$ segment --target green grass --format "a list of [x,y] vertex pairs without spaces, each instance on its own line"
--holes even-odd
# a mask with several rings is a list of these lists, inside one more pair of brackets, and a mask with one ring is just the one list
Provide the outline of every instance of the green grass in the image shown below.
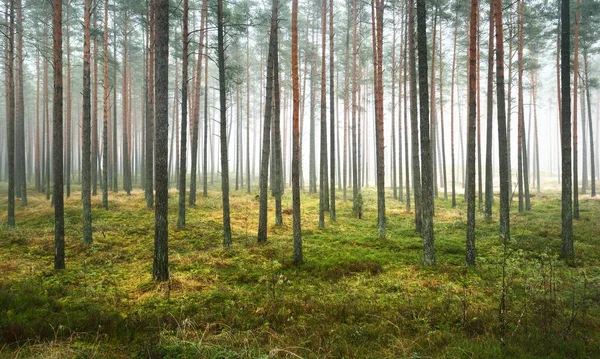
[[[582,196],[580,220],[575,221],[576,259],[568,264],[560,259],[560,205],[558,192],[532,197],[533,211],[523,214],[511,212],[512,239],[505,249],[497,234],[497,208],[492,222],[477,213],[477,267],[464,267],[466,208],[461,196],[456,210],[441,199],[436,201],[435,225],[437,266],[422,267],[421,237],[413,231],[414,214],[405,212],[403,203],[387,198],[387,240],[377,240],[376,191],[364,189],[364,220],[353,219],[351,201],[343,202],[338,190],[338,221],[318,230],[318,196],[306,194],[301,197],[305,264],[297,266],[292,263],[291,196],[288,190],[284,198],[284,226],[275,227],[273,211],[269,215],[269,241],[264,246],[256,243],[258,201],[243,192],[231,193],[233,247],[222,249],[221,202],[219,192],[211,191],[208,198],[199,197],[197,207],[188,209],[186,229],[176,228],[177,192],[170,192],[169,236],[170,282],[157,284],[151,279],[154,213],[146,209],[142,192],[110,194],[110,211],[101,210],[99,197],[93,197],[94,242],[89,248],[81,243],[81,205],[78,191],[66,200],[66,271],[53,271],[53,210],[45,198],[30,191],[28,207],[17,207],[17,229],[6,229],[6,184],[0,184],[0,357],[79,358],[127,358],[132,357],[173,358],[376,358],[423,357],[468,358],[518,357],[531,358],[600,357],[600,221],[600,201]],[[506,270],[504,327],[499,318],[503,262]]]

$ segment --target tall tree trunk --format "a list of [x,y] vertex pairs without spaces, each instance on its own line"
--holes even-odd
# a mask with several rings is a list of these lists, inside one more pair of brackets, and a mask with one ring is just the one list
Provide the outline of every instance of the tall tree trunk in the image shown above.
[[497,102],[499,158],[500,204],[500,217],[499,230],[501,239],[506,242],[510,240],[510,183],[508,141],[508,132],[507,130],[504,73],[504,40],[503,31],[502,4],[502,0],[494,0],[493,7],[493,11],[495,19],[494,24],[495,28],[496,50],[496,80]]
[[408,124],[408,116],[407,93],[408,95],[407,84],[409,78],[408,73],[408,65],[409,61],[407,61],[408,45],[408,16],[409,12],[405,10],[404,33],[403,65],[403,101],[404,109],[403,113],[404,119],[404,137],[405,155],[406,189],[406,211],[410,212],[411,208],[410,193],[410,181],[409,168],[410,164],[409,157]]
[[477,96],[478,71],[477,66],[478,58],[477,54],[478,42],[478,21],[479,5],[478,0],[471,0],[469,46],[469,76],[468,80],[469,90],[469,107],[467,153],[467,183],[466,187],[467,195],[467,220],[466,253],[466,262],[470,267],[475,265],[476,252],[475,239],[475,214],[476,206],[475,202],[476,156]]
[[27,206],[27,176],[26,165],[25,130],[24,99],[23,62],[23,25],[22,0],[15,0],[16,20],[16,56],[14,63],[16,72],[15,77],[15,122],[16,126],[15,133],[16,139],[15,144],[16,146],[15,151],[17,156],[16,167],[16,179],[17,195],[21,200],[21,206]]
[[441,109],[440,114],[440,128],[442,166],[443,175],[442,180],[443,180],[444,194],[444,201],[448,200],[447,182],[446,157],[445,141],[444,118],[444,112],[443,89],[443,58],[442,43],[443,45],[442,36],[443,36],[442,29],[442,22],[440,19],[439,40],[439,66],[440,88],[440,105]]
[[156,13],[155,24],[155,61],[156,117],[156,156],[155,160],[156,180],[155,230],[154,244],[153,278],[157,281],[165,281],[169,280],[168,255],[168,84],[169,28],[169,0],[154,0]]
[[[113,103],[112,107],[113,111],[112,118],[112,141],[113,160],[112,165],[113,169],[112,174],[112,188],[114,192],[118,192],[118,147],[117,142],[118,142],[117,119],[117,89],[118,85],[117,80],[118,65],[117,58],[117,40],[116,27],[113,31],[113,60],[114,58],[113,67]],[[113,21],[116,21],[116,0],[113,0]]]
[[330,53],[330,133],[330,199],[329,203],[330,217],[332,221],[336,221],[335,192],[335,183],[336,179],[335,170],[336,163],[335,148],[335,105],[334,68],[335,61],[334,54],[334,24],[333,26],[334,15],[333,0],[329,0],[329,10],[330,24],[329,31]]
[[326,106],[326,34],[327,30],[326,25],[327,5],[327,0],[321,0],[321,29],[322,37],[321,41],[322,45],[321,63],[320,100],[320,176],[319,191],[320,195],[319,208],[319,228],[323,229],[325,225],[324,218],[325,211],[329,210],[329,201],[328,196],[329,192],[328,185],[328,167],[327,144]]
[[[63,183],[63,93],[62,60],[63,53],[62,46],[62,0],[53,0],[52,25],[53,23],[53,76],[54,80],[53,109],[53,169],[54,179],[53,200],[55,212],[54,235],[55,240],[54,247],[54,269],[65,269],[65,263],[64,200]],[[13,28],[14,20],[12,5],[13,5],[11,0],[11,29]],[[8,51],[12,52],[12,45]],[[10,40],[12,44],[12,34]],[[10,102],[14,101],[14,96]],[[10,58],[13,57],[11,52]]]
[[[203,153],[203,197],[208,197],[208,187],[207,183],[208,178],[207,174],[208,168],[208,142],[209,138],[208,135],[209,131],[208,110],[208,90],[209,92],[208,83],[208,56],[205,56],[204,60],[205,62],[204,69],[205,73],[204,80],[204,137],[203,146],[204,144]],[[205,32],[205,43],[208,44],[208,32]],[[211,148],[211,166],[215,166],[212,160],[212,146]],[[211,167],[211,186],[213,181],[213,172]]]
[[102,205],[104,209],[108,210],[108,138],[109,96],[108,62],[109,61],[108,50],[108,14],[109,0],[105,0],[104,16],[103,61],[103,130],[102,159],[102,186],[103,190],[102,199]]
[[416,61],[415,29],[414,20],[414,0],[408,0],[409,8],[408,15],[409,19],[408,26],[409,31],[408,38],[409,56],[410,90],[410,112],[411,124],[412,146],[413,189],[415,209],[415,228],[417,232],[422,232],[423,216],[422,195],[421,169],[420,158],[420,149],[419,128],[417,102],[417,84]]
[[357,43],[358,39],[357,28],[357,23],[358,19],[357,14],[357,0],[353,0],[353,42],[352,87],[352,161],[353,200],[353,213],[358,219],[362,219],[362,195],[360,189],[359,178],[359,154],[357,128],[358,123],[357,118],[357,111],[359,111],[359,106],[357,103],[357,99],[360,95],[360,84],[357,78],[357,62],[358,50]]
[[491,220],[492,214],[492,208],[494,199],[493,186],[493,169],[492,156],[493,134],[493,76],[494,46],[493,42],[494,36],[494,13],[493,0],[490,1],[489,26],[488,51],[488,63],[487,86],[487,97],[486,116],[487,122],[486,145],[486,156],[485,191],[485,214],[486,220]]
[[293,146],[292,169],[292,183],[293,219],[294,263],[300,264],[303,260],[301,229],[300,185],[300,128],[299,123],[300,99],[298,65],[298,35],[297,22],[298,0],[292,0],[292,72],[293,94]]
[[149,38],[149,43],[148,60],[146,66],[146,70],[148,74],[148,87],[146,119],[145,170],[145,196],[147,209],[152,209],[154,204],[154,140],[155,134],[154,125],[155,117],[154,94],[154,80],[155,24],[155,0],[145,0],[151,2],[148,8]]
[[189,206],[196,206],[197,165],[198,161],[197,157],[198,147],[200,106],[201,84],[202,63],[204,51],[205,28],[207,13],[207,6],[208,0],[204,0],[202,8],[202,16],[200,24],[199,45],[195,84],[194,101],[192,117],[191,150],[191,166],[190,183]]
[[[278,31],[278,27],[276,27],[274,34],[275,50],[273,60],[273,100],[274,104],[273,123],[273,148],[272,159],[271,159],[274,170],[273,183],[273,194],[275,198],[275,217],[277,225],[283,225],[282,212],[282,208],[281,197],[283,193],[283,187],[284,183],[283,176],[283,170],[281,133],[280,98],[279,60]],[[278,13],[275,13],[278,26]]]
[[595,159],[594,136],[593,130],[592,111],[590,92],[590,86],[589,72],[588,53],[584,47],[583,56],[585,71],[584,70],[585,79],[585,85],[588,113],[589,144],[590,150],[590,162],[591,194],[592,198],[596,196],[596,168],[595,164],[596,158]]
[[561,141],[562,173],[562,194],[561,203],[562,231],[561,236],[562,240],[561,253],[564,257],[570,258],[574,256],[573,233],[572,192],[572,175],[571,160],[572,156],[571,139],[571,120],[570,55],[570,4],[569,0],[561,0]]
[[264,105],[265,109],[263,125],[262,150],[260,172],[259,187],[260,191],[259,196],[259,217],[258,234],[257,238],[258,242],[266,242],[268,234],[267,231],[267,213],[269,162],[271,147],[270,139],[271,133],[272,110],[274,75],[274,62],[277,55],[276,40],[275,40],[277,29],[277,0],[273,0],[272,7],[272,16],[271,21],[267,67],[266,97]]
[[374,86],[376,106],[375,114],[376,116],[375,127],[376,125],[375,138],[376,142],[377,192],[378,222],[378,235],[379,239],[384,239],[386,235],[385,200],[384,145],[384,125],[383,86],[383,0],[376,0],[374,11],[374,16],[375,20],[374,24],[373,39],[375,45],[374,49],[375,71],[375,81]]
[[[90,177],[93,197],[97,195],[98,169],[99,168],[98,129],[98,87],[99,83],[98,72],[98,37],[96,34],[93,39],[93,72],[92,106],[91,117],[91,172]],[[97,13],[94,14],[94,27],[98,26],[97,17]]]
[[419,82],[420,118],[420,126],[422,173],[422,189],[423,243],[424,265],[435,265],[434,227],[433,220],[434,205],[433,192],[433,173],[429,123],[429,112],[427,70],[428,72],[427,59],[426,15],[425,0],[417,0],[417,22]]
[[83,113],[82,132],[83,136],[82,143],[82,176],[83,174],[82,187],[83,225],[83,242],[88,245],[92,243],[92,225],[91,202],[91,169],[92,165],[91,150],[91,102],[90,59],[90,34],[91,0],[85,0],[84,7],[84,44],[83,67]]
[[573,175],[573,218],[577,219],[580,217],[579,210],[579,206],[578,159],[578,113],[577,106],[579,85],[578,87],[579,69],[579,48],[580,16],[580,5],[579,0],[576,0],[576,17],[574,39],[573,75],[573,98],[572,102],[573,110],[572,116],[573,120],[573,143],[572,147]]
[[[185,226],[186,220],[186,203],[185,199],[186,193],[187,155],[187,130],[188,100],[188,47],[189,43],[188,38],[188,0],[183,0],[183,6],[182,53],[182,83],[181,120],[181,125],[179,167],[179,186],[178,217],[177,226],[181,228]],[[202,62],[202,58],[198,58],[198,62]]]
[[70,54],[71,50],[70,45],[70,26],[69,28],[71,0],[67,0],[65,5],[66,9],[65,29],[66,33],[66,53],[67,57],[66,66],[66,120],[66,129],[65,150],[64,148],[65,154],[64,165],[66,185],[66,197],[69,198],[71,190],[71,176],[72,154],[72,102],[71,79],[71,65]]
[[130,154],[129,147],[129,130],[131,118],[129,116],[128,90],[130,85],[128,82],[128,72],[127,74],[128,67],[127,63],[128,51],[127,45],[129,26],[127,18],[128,18],[128,14],[126,10],[125,15],[125,21],[123,31],[123,68],[122,72],[123,76],[122,101],[122,114],[123,118],[122,129],[122,146],[123,168],[123,188],[129,196],[132,188]]
[[[7,139],[8,173],[8,212],[7,221],[10,228],[15,227],[15,128],[15,106],[14,83],[14,69],[13,65],[14,53],[14,0],[7,0],[6,5],[7,15],[9,19],[8,35],[6,41],[7,50],[5,52],[6,99]],[[55,229],[55,246],[62,240],[62,265],[57,263],[57,258],[55,258],[55,265],[56,269],[64,268],[64,215],[59,218],[63,224],[62,237]],[[54,24],[54,40],[56,43],[56,24]],[[62,185],[61,188],[61,198],[60,203],[62,206]],[[62,178],[62,162],[61,163],[61,180]],[[61,157],[60,160],[62,161],[62,152],[60,152]],[[54,12],[52,16],[56,17]]]
[[223,211],[223,243],[224,247],[230,247],[232,242],[231,235],[229,192],[229,181],[227,135],[227,116],[226,112],[227,104],[226,98],[225,59],[224,29],[223,10],[222,0],[218,0],[218,10],[217,14],[218,26],[218,56],[219,78],[220,106],[220,134],[221,156],[222,201]]

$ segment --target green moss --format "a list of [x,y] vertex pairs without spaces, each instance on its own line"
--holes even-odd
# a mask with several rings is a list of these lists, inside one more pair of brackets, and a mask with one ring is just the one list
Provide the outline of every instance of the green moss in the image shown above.
[[[363,219],[359,220],[353,215],[352,201],[338,201],[338,221],[318,230],[318,196],[303,194],[302,214],[305,264],[292,264],[291,212],[285,210],[283,227],[274,226],[273,205],[269,209],[269,239],[266,245],[256,244],[258,202],[242,191],[232,193],[233,248],[223,250],[219,192],[210,192],[207,198],[199,197],[197,207],[188,209],[186,229],[176,228],[176,191],[170,192],[170,231],[169,246],[171,281],[158,284],[151,279],[154,213],[146,209],[142,192],[110,194],[110,211],[102,210],[99,197],[93,198],[94,244],[87,247],[80,242],[81,210],[77,192],[66,203],[66,271],[53,271],[53,210],[42,196],[31,193],[28,208],[17,208],[17,229],[0,229],[0,357],[12,357],[17,351],[27,357],[83,357],[258,358],[276,356],[381,358],[416,357],[550,357],[600,357],[600,275],[600,250],[597,245],[600,223],[594,219],[600,211],[600,202],[586,197],[581,200],[581,219],[575,222],[577,260],[568,264],[560,260],[560,209],[557,193],[533,197],[533,210],[525,214],[512,213],[512,237],[506,252],[498,236],[497,207],[492,221],[485,221],[482,213],[477,215],[477,267],[464,267],[466,205],[460,197],[456,208],[441,200],[436,201],[435,231],[438,266],[423,268],[421,236],[414,231],[414,214],[404,212],[404,204],[388,196],[388,239],[377,240],[376,193],[371,189],[362,190]],[[506,296],[505,329],[500,328],[499,308],[504,258],[506,262]],[[283,198],[284,209],[292,206],[289,192]]]

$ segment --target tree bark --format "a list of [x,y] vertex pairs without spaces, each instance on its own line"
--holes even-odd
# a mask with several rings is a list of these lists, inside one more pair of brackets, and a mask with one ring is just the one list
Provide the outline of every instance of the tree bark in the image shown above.
[[506,120],[506,113],[504,73],[504,42],[502,12],[502,0],[494,0],[493,9],[495,19],[494,24],[495,28],[496,50],[496,80],[497,102],[499,156],[500,206],[500,213],[499,230],[501,239],[506,242],[510,240],[510,183],[508,143],[508,134]]
[[268,234],[267,231],[267,213],[269,162],[271,147],[270,139],[271,133],[272,110],[274,75],[274,62],[277,55],[276,40],[275,40],[277,29],[277,12],[278,0],[273,0],[272,7],[272,16],[271,21],[267,67],[266,99],[264,104],[265,110],[263,125],[262,151],[261,160],[259,186],[260,191],[259,196],[259,219],[258,234],[257,238],[258,242],[266,242]]
[[428,87],[427,74],[428,70],[427,61],[426,13],[425,0],[417,0],[417,22],[419,82],[420,116],[420,126],[422,173],[422,189],[423,243],[424,265],[435,265],[435,259],[434,232],[433,215],[434,210],[433,187],[433,169],[432,164],[429,119]]
[[492,214],[492,209],[494,197],[493,188],[493,171],[492,156],[493,134],[493,74],[494,46],[493,42],[494,36],[494,13],[493,0],[491,0],[490,3],[488,51],[488,63],[487,86],[487,103],[486,110],[487,128],[486,139],[485,192],[485,214],[486,220],[491,220]]
[[298,0],[292,0],[292,72],[293,94],[293,146],[292,169],[292,184],[293,216],[293,231],[294,253],[293,259],[296,264],[302,263],[303,259],[301,229],[300,183],[300,132],[299,123],[300,101],[298,61],[298,35],[297,22]]
[[[179,186],[178,217],[177,226],[181,228],[185,227],[186,219],[186,203],[185,199],[186,193],[187,155],[187,130],[188,100],[188,19],[189,9],[188,0],[183,0],[183,4],[182,55],[182,83],[181,120],[181,125],[179,167]],[[201,62],[203,58],[199,57],[197,61]]]
[[91,202],[91,169],[92,165],[91,150],[91,95],[90,66],[90,34],[91,0],[85,0],[84,7],[84,44],[83,67],[83,104],[82,141],[82,191],[83,221],[83,242],[89,246],[92,242],[92,225]]
[[169,280],[168,255],[168,79],[169,33],[169,0],[154,0],[156,12],[155,35],[155,61],[156,117],[156,154],[155,159],[156,181],[155,227],[154,244],[153,278],[157,281],[165,281]]
[[478,79],[477,62],[478,58],[477,55],[478,19],[479,5],[478,0],[471,0],[469,46],[469,76],[468,80],[469,88],[469,110],[468,127],[467,158],[467,183],[466,187],[467,195],[467,220],[466,253],[466,263],[470,266],[474,266],[476,257],[475,234],[475,214],[476,206],[475,202],[476,156],[477,104],[477,85]]
[[103,61],[103,127],[102,174],[102,185],[103,189],[102,200],[102,205],[105,210],[108,210],[108,129],[109,91],[108,68],[108,14],[109,0],[105,0],[104,16]]
[[[55,240],[54,247],[54,269],[65,269],[64,209],[63,186],[63,93],[62,60],[63,53],[62,46],[62,0],[53,0],[52,25],[53,23],[53,76],[54,80],[53,107],[53,169],[54,179],[53,200],[55,212],[54,235]],[[11,8],[11,28],[13,27],[14,19],[13,12]]]
[[[7,221],[9,228],[15,228],[15,144],[15,106],[14,83],[14,69],[13,65],[14,51],[14,21],[15,16],[14,11],[14,0],[7,0],[6,5],[7,16],[9,17],[8,35],[6,40],[5,61],[6,91],[7,146],[8,166],[8,212]],[[55,248],[62,237],[63,256],[62,257],[62,266],[57,266],[57,259],[55,256],[55,265],[56,269],[64,268],[64,237],[64,224],[61,238],[55,228]],[[54,40],[56,43],[56,26],[53,22],[54,26]],[[61,163],[61,180],[62,178],[62,161]],[[53,12],[53,17],[57,16]],[[61,162],[62,160],[62,151],[61,154]]]
[[229,181],[227,137],[227,115],[226,111],[227,105],[226,97],[225,68],[225,55],[224,32],[223,7],[222,0],[218,0],[217,18],[218,22],[217,28],[218,32],[218,57],[219,79],[220,105],[220,133],[221,155],[221,169],[222,191],[223,221],[223,243],[224,247],[230,247],[232,242],[231,235],[229,192]]

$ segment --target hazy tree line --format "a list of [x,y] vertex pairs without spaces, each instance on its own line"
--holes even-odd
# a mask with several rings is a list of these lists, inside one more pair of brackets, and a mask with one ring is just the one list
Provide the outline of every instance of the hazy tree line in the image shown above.
[[467,202],[466,263],[473,265],[476,259],[475,226],[477,210],[483,212],[487,221],[495,218],[493,202],[499,199],[499,237],[510,240],[510,203],[517,200],[519,213],[532,210],[531,195],[562,185],[563,256],[573,257],[573,218],[579,218],[579,195],[596,195],[599,144],[595,134],[600,122],[596,72],[600,8],[599,1],[473,1],[376,0],[366,3],[355,0],[272,1],[268,9],[256,1],[190,0],[125,0],[5,0],[3,30],[5,115],[0,117],[0,180],[8,182],[8,227],[14,227],[19,206],[27,206],[28,190],[44,194],[55,210],[55,268],[64,268],[64,199],[81,190],[83,224],[81,238],[87,244],[93,243],[93,210],[97,204],[110,211],[110,192],[143,190],[147,208],[155,211],[154,276],[158,281],[168,279],[168,189],[178,190],[177,227],[186,227],[186,208],[203,205],[196,195],[222,197],[224,247],[232,245],[229,190],[248,192],[259,200],[257,242],[267,241],[269,197],[274,197],[275,225],[282,225],[286,186],[292,189],[294,232],[294,262],[302,262],[300,194],[319,196],[319,229],[336,220],[336,201],[352,201],[353,216],[363,218],[363,188],[377,186],[378,238],[386,238],[386,200],[400,200],[414,216],[416,231],[422,233],[424,264],[435,264],[435,201],[451,201],[453,208],[462,194]]

